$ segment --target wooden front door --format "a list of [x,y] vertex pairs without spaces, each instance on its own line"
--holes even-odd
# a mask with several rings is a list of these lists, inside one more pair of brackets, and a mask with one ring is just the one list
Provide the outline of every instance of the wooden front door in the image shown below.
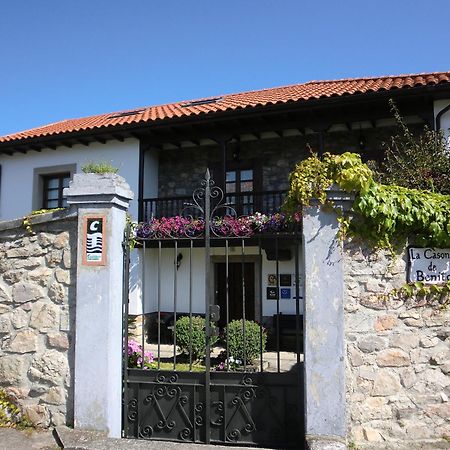
[[[246,320],[255,320],[255,265],[252,261],[243,263],[239,262],[228,263],[228,318],[229,322],[243,318],[244,306],[245,301],[245,316]],[[219,326],[222,328],[226,326],[227,314],[227,297],[226,274],[226,263],[216,263],[215,268],[216,272],[215,283],[216,302],[220,307],[220,317]],[[242,288],[245,284],[245,290]],[[245,291],[245,299],[243,294]]]

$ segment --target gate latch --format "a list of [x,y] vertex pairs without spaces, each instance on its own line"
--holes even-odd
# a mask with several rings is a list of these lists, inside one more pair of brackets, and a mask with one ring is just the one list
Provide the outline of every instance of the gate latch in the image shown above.
[[210,305],[210,320],[211,322],[215,322],[219,321],[220,317],[220,306],[218,305]]

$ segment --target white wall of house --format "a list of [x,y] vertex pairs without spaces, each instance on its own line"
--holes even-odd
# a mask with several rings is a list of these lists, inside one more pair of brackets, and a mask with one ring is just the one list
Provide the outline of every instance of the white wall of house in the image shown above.
[[109,141],[105,144],[97,143],[92,143],[88,146],[80,145],[75,145],[71,148],[59,146],[56,150],[45,149],[40,152],[32,151],[25,153],[15,153],[11,156],[5,155],[0,155],[1,174],[0,195],[0,220],[7,220],[21,217],[28,214],[34,209],[40,209],[33,204],[34,176],[35,169],[55,167],[55,172],[59,171],[57,166],[66,166],[76,165],[76,171],[80,172],[83,165],[90,161],[96,162],[107,161],[119,169],[118,173],[126,179],[135,195],[135,199],[131,202],[130,209],[131,215],[136,218],[138,209],[137,205],[139,162],[139,140],[134,139],[127,139],[123,142]]
[[[449,110],[441,116],[441,128],[444,132],[447,139],[447,141],[450,147],[450,110]],[[438,100],[434,102],[434,116],[436,120],[436,117],[439,113],[441,111],[450,104],[450,99],[446,99],[444,100]]]
[[[189,248],[180,248],[175,252],[174,248],[163,248],[161,252],[160,269],[160,280],[161,290],[160,297],[161,311],[169,312],[174,310],[174,280],[176,271],[177,312],[189,312]],[[145,293],[144,302],[144,311],[148,313],[158,311],[158,249],[145,249],[145,267],[143,267],[143,278],[145,282],[143,289]],[[205,261],[203,248],[194,248],[192,252],[192,313],[205,313]],[[276,274],[276,262],[267,260],[264,250],[262,256],[262,285],[259,286],[259,272],[255,266],[255,292],[255,297],[258,296],[258,292],[262,294],[263,316],[271,316],[277,312],[277,301],[266,299],[266,289],[268,285],[268,274]],[[296,309],[295,294],[295,268],[294,257],[289,261],[279,261],[279,274],[292,274],[291,299],[280,299],[280,312],[287,314],[295,314]],[[212,261],[224,260],[225,250],[221,248],[211,248]],[[244,254],[250,258],[259,255],[258,247],[247,247]],[[303,265],[300,258],[300,296],[303,297],[303,285],[302,281]],[[230,248],[230,258],[240,256],[240,248]],[[176,253],[183,255],[179,269],[175,269]],[[303,313],[303,299],[300,299],[300,312]],[[214,277],[213,261],[211,267],[211,277]],[[259,316],[259,310],[258,305],[255,318]],[[142,259],[144,250],[139,249]],[[256,306],[259,300],[255,298]],[[298,255],[301,259],[301,251]],[[137,310],[135,305],[132,309]]]

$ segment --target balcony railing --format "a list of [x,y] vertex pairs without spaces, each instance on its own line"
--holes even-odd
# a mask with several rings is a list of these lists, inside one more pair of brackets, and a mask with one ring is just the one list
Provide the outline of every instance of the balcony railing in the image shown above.
[[[271,214],[279,212],[287,193],[284,189],[276,191],[247,192],[241,193],[226,193],[224,201],[225,205],[222,205],[217,211],[218,215],[230,214],[229,208],[233,208],[238,215],[248,215],[257,212]],[[197,214],[199,213],[188,205],[193,203],[192,197],[188,196],[176,196],[178,197],[156,198],[148,198],[142,200],[142,220],[147,221],[153,218],[170,217],[178,215],[186,215]],[[214,198],[211,205],[214,209]]]

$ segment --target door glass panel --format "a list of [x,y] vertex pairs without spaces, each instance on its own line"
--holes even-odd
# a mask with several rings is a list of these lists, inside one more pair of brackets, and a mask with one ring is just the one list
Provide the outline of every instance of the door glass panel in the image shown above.
[[253,179],[253,170],[249,169],[251,170],[242,170],[241,173],[241,182],[244,181],[252,181]]
[[241,188],[241,192],[246,192],[253,191],[253,182],[251,181],[243,181],[245,182],[241,182],[240,186]]

